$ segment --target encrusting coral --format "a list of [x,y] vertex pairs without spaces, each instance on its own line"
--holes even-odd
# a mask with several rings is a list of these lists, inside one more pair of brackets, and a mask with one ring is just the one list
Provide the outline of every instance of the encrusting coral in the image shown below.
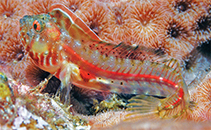
[[198,43],[201,44],[206,41],[210,39],[211,37],[210,33],[211,25],[210,20],[211,22],[211,14],[210,10],[211,10],[210,4],[207,4],[205,7],[205,11],[201,13],[200,14],[197,18],[196,16],[196,20],[194,21],[193,28],[194,39],[196,39],[200,42]]
[[203,79],[202,83],[201,83],[194,89],[190,91],[194,91],[195,92],[191,93],[191,97],[196,104],[196,108],[193,109],[193,113],[191,114],[189,118],[192,120],[197,121],[203,121],[210,120],[211,118],[211,108],[210,104],[211,96],[211,83],[210,85],[211,79],[211,73],[208,73],[206,77]]
[[[170,0],[166,1],[160,0],[108,0],[110,1],[102,0],[51,0],[47,1],[43,0],[33,0],[29,1],[25,0],[0,0],[0,70],[4,72],[9,78],[18,82],[18,85],[9,80],[14,93],[17,103],[12,102],[5,104],[6,102],[1,99],[0,103],[8,109],[11,107],[12,112],[17,113],[14,108],[27,106],[28,110],[32,113],[43,118],[49,124],[54,128],[64,126],[64,124],[71,121],[60,117],[58,113],[53,114],[56,110],[49,100],[55,100],[50,98],[46,98],[42,95],[30,94],[29,88],[32,88],[48,77],[49,73],[37,68],[30,59],[21,42],[19,35],[19,20],[25,15],[35,15],[48,12],[52,4],[57,3],[61,3],[65,5],[84,21],[102,40],[117,44],[123,42],[128,45],[140,45],[160,50],[164,53],[179,60],[180,61],[184,76],[190,93],[191,101],[195,102],[195,106],[193,106],[192,111],[186,118],[193,121],[211,121],[211,103],[210,86],[211,82],[210,78],[211,46],[211,1],[203,0]],[[96,99],[100,102],[107,98],[110,93],[106,93],[83,89],[78,88],[75,86],[72,91],[72,101],[74,106],[71,111],[90,115],[91,109],[94,105],[93,99]],[[124,117],[125,112],[120,112],[110,111],[95,116],[85,117],[93,127],[103,127],[112,126],[120,122]],[[48,83],[42,93],[55,93],[60,84],[59,78],[53,77]],[[58,126],[52,125],[56,118],[61,120],[57,122]],[[31,126],[36,125],[36,119],[32,118]],[[1,115],[0,124],[7,122]],[[40,109],[36,106],[42,106],[43,104],[48,106]],[[22,84],[29,85],[26,90]],[[7,127],[12,127],[12,120]],[[17,102],[24,101],[20,106]],[[44,112],[50,110],[50,115]],[[39,101],[34,103],[33,99]],[[11,113],[7,114],[10,118]],[[200,75],[203,70],[204,73]],[[88,95],[85,93],[91,93]]]
[[130,9],[129,8],[131,18],[130,18],[129,22],[131,22],[130,26],[132,26],[131,30],[132,32],[132,37],[138,38],[136,39],[134,44],[141,44],[148,47],[158,48],[163,46],[161,45],[164,38],[165,28],[167,24],[167,20],[172,14],[172,13],[167,7],[167,2],[163,1],[156,0],[152,1],[144,0],[142,1],[137,1],[131,2]]
[[[129,22],[130,17],[129,16],[129,6],[127,6],[127,3],[130,1],[126,1],[122,2],[120,1],[112,4],[108,3],[106,3],[107,8],[108,8],[107,14],[106,14],[104,19],[109,19],[109,22],[108,20],[104,20],[103,25],[103,27],[101,27],[102,35],[103,36],[99,36],[104,40],[113,43],[119,43],[123,41],[129,43],[127,44],[131,44],[132,41],[126,39],[130,39],[130,32],[131,34],[130,26],[131,26]],[[112,34],[112,35],[109,34],[113,33]],[[125,41],[126,40],[128,41]]]
[[[23,8],[23,6],[21,5],[25,4],[26,1],[20,0],[1,0],[0,5],[0,25],[3,26],[5,25],[3,24],[17,25],[17,23],[21,17],[24,17],[22,16],[26,15],[26,13],[27,7]],[[18,28],[18,26],[15,27]]]

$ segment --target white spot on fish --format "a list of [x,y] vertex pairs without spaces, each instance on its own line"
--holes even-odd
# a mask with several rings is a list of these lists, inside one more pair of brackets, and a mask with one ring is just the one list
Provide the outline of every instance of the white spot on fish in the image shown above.
[[45,50],[44,55],[48,55],[49,53],[50,52],[46,51]]
[[60,51],[64,48],[62,46],[59,46],[59,51]]
[[99,77],[95,79],[97,80],[96,81],[106,84],[110,84],[110,82],[109,81]]
[[163,80],[163,78],[161,77],[159,77],[159,80]]
[[50,66],[53,66],[52,60],[52,56],[51,58],[50,56],[49,61]]

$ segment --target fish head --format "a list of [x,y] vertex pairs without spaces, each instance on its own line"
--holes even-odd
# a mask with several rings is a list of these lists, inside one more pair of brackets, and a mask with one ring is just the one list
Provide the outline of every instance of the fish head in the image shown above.
[[64,43],[64,39],[62,35],[62,33],[60,29],[56,24],[53,18],[48,14],[40,14],[38,15],[27,15],[20,19],[20,34],[21,40],[24,46],[26,51],[32,59],[35,64],[36,65],[40,68],[46,71],[51,72],[55,72],[58,68],[61,61],[60,62],[61,57],[60,52],[62,49],[61,45]]
[[44,53],[47,54],[53,46],[59,42],[60,37],[61,33],[59,29],[53,21],[53,19],[47,14],[42,14],[38,15],[27,15],[20,19],[20,35],[22,39],[22,43],[23,43],[27,51],[31,51],[35,53],[40,53],[40,54]]

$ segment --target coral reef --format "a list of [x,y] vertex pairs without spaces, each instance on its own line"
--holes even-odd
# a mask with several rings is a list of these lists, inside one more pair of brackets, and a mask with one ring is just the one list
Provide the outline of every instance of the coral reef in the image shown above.
[[203,82],[199,84],[196,88],[191,90],[191,91],[195,91],[191,93],[191,97],[196,104],[196,108],[193,109],[193,113],[191,114],[189,118],[192,120],[197,121],[203,121],[210,120],[211,118],[211,109],[210,105],[211,95],[211,83],[210,85],[211,77],[211,73],[208,73],[206,77],[201,81]]
[[130,6],[130,13],[131,17],[130,20],[132,28],[132,37],[136,37],[138,39],[134,41],[137,44],[142,44],[145,46],[152,47],[156,48],[163,47],[163,42],[165,34],[165,28],[167,25],[167,21],[172,14],[167,6],[167,3],[164,1],[155,0],[153,1],[144,0],[142,1],[134,1]]
[[[26,15],[30,15],[44,13],[48,13],[50,6],[54,3],[61,3],[65,5],[81,18],[102,40],[117,44],[123,42],[128,45],[139,45],[157,49],[162,51],[163,53],[180,61],[184,79],[188,86],[190,94],[191,101],[195,102],[191,112],[187,115],[185,124],[174,120],[164,121],[157,121],[157,129],[167,123],[172,124],[169,128],[181,123],[181,128],[187,128],[186,124],[191,125],[196,122],[207,121],[211,121],[211,101],[210,96],[211,90],[210,86],[211,82],[210,74],[211,52],[211,0],[170,0],[166,1],[160,0],[91,0],[51,0],[47,1],[43,0],[0,0],[0,70],[4,72],[9,79],[9,84],[13,90],[14,96],[9,95],[10,99],[1,97],[0,102],[1,106],[0,109],[6,109],[0,112],[0,123],[2,127],[15,128],[21,127],[34,128],[38,123],[38,117],[42,118],[45,122],[41,128],[65,128],[63,127],[73,128],[75,124],[89,128],[85,121],[81,121],[81,118],[73,117],[69,112],[91,115],[91,108],[101,107],[98,111],[103,111],[102,105],[111,93],[105,93],[92,90],[81,89],[75,86],[71,92],[72,106],[67,112],[55,98],[51,98],[55,93],[61,82],[55,77],[51,78],[45,88],[41,93],[30,93],[30,89],[33,88],[48,77],[49,73],[38,68],[34,65],[24,48],[19,36],[19,19]],[[113,126],[117,124],[123,119],[126,112],[122,111],[115,112],[115,110],[110,110],[101,114],[83,117],[89,121],[90,125],[94,128]],[[131,128],[132,124],[138,127],[141,121],[149,125],[155,122],[147,119],[139,121],[138,123],[127,124],[121,123],[117,126],[113,127],[114,129],[123,128]],[[20,111],[32,114],[29,118],[22,116]],[[20,117],[23,121],[22,124],[14,124]],[[211,128],[208,124],[200,123],[205,126],[199,128]],[[29,120],[31,123],[25,123],[24,120]],[[50,96],[45,96],[45,93],[49,93]],[[6,88],[1,88],[0,91],[2,93],[1,89],[10,90]],[[5,81],[3,84],[8,85]],[[144,128],[152,128],[147,126]],[[36,115],[37,117],[31,116]],[[97,99],[97,101],[92,100]]]

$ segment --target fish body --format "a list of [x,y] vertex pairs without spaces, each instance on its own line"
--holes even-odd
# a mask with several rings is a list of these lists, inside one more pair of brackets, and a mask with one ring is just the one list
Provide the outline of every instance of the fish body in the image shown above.
[[[30,56],[38,67],[54,75],[61,80],[62,83],[61,88],[65,88],[69,87],[71,83],[79,87],[89,88],[101,91],[143,95],[149,97],[153,103],[150,107],[154,110],[149,109],[148,113],[153,112],[164,118],[173,117],[179,115],[189,107],[189,98],[187,88],[179,71],[179,66],[177,61],[173,59],[165,61],[157,52],[157,50],[147,48],[139,46],[134,47],[121,43],[118,45],[113,44],[103,41],[78,17],[66,7],[60,4],[54,4],[50,9],[49,14],[44,14],[29,16],[24,16],[20,21],[20,35],[27,51],[28,51]],[[140,112],[143,112],[142,105],[137,105],[138,102],[142,102],[143,98],[137,98],[135,99],[131,99],[131,102],[129,110],[136,110],[136,107]],[[164,99],[154,98],[155,97],[165,97]],[[68,88],[67,94],[70,90]]]

